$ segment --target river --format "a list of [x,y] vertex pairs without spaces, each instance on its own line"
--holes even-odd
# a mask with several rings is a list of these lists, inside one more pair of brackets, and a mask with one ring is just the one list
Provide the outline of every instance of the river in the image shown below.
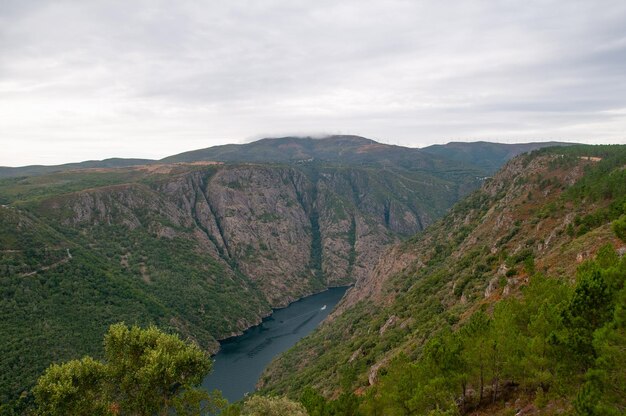
[[276,310],[259,325],[249,329],[242,335],[222,341],[220,351],[214,357],[213,369],[211,373],[203,382],[203,387],[210,390],[218,389],[229,402],[240,400],[247,393],[252,393],[255,389],[255,385],[264,369],[276,355],[290,348],[299,340],[308,334],[324,320],[345,293],[348,287],[330,288],[324,292],[301,299],[284,308]]

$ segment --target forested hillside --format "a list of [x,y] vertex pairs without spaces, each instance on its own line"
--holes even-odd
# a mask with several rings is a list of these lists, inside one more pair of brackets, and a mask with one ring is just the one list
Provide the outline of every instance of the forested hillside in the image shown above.
[[622,146],[577,146],[542,150],[515,158],[479,190],[461,201],[444,218],[416,237],[391,249],[367,278],[358,282],[327,322],[272,364],[260,381],[263,393],[285,393],[303,401],[310,414],[408,415],[413,414],[550,414],[564,412],[592,415],[624,414],[626,393],[625,364],[626,257],[626,148]]

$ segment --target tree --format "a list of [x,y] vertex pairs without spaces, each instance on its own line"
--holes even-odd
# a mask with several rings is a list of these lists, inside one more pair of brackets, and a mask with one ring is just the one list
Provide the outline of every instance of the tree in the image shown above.
[[351,392],[344,392],[333,400],[327,400],[319,393],[311,387],[306,387],[300,397],[300,401],[306,410],[309,416],[331,416],[335,415],[348,416],[354,416],[362,414],[359,410],[362,400]]
[[376,393],[368,396],[362,408],[366,414],[372,415],[376,414],[405,416],[419,414],[428,414],[433,411],[457,412],[457,407],[454,401],[455,395],[453,386],[456,382],[445,379],[443,368],[451,368],[451,364],[454,360],[453,354],[440,338],[428,345],[428,351],[423,359],[415,363],[409,361],[405,355],[401,354],[392,361],[386,374],[382,377]]
[[405,355],[401,354],[391,362],[386,375],[382,377],[378,388],[380,395],[380,399],[387,414],[396,415],[409,415],[418,413],[414,397],[421,381],[419,369],[417,365],[409,361]]
[[559,349],[552,341],[553,337],[562,329],[563,325],[562,321],[563,311],[570,297],[570,291],[568,286],[557,279],[547,277],[537,273],[531,279],[528,286],[523,289],[524,296],[521,301],[520,308],[517,315],[521,322],[519,326],[520,331],[525,333],[527,346],[521,364],[525,374],[522,380],[528,388],[535,389],[540,388],[545,393],[552,386],[557,370],[557,364],[563,361],[563,356],[559,353]]
[[352,392],[344,392],[336,399],[330,402],[331,406],[330,413],[331,415],[354,416],[362,415],[359,409],[361,401],[359,397]]
[[211,415],[216,414],[227,405],[227,400],[223,398],[221,392],[217,390],[211,393],[205,390],[196,388],[191,388],[185,390],[172,399],[172,404],[176,415],[194,416]]
[[561,326],[561,311],[558,305],[546,302],[541,304],[535,312],[531,314],[528,326],[529,335],[527,351],[522,362],[522,366],[526,369],[526,383],[531,387],[540,388],[545,392],[551,386],[556,369],[554,368],[555,358],[554,346],[550,341],[550,337]]
[[563,321],[566,328],[567,346],[577,357],[578,361],[586,370],[596,357],[592,343],[594,331],[599,328],[611,317],[613,310],[613,300],[608,286],[603,278],[602,271],[593,266],[589,271],[584,271],[580,274],[579,279],[569,304],[563,314]]
[[489,328],[488,339],[488,345],[490,348],[490,353],[489,365],[492,376],[492,401],[495,402],[500,392],[500,383],[504,378],[513,379],[517,378],[522,373],[521,363],[525,348],[525,340],[520,331],[518,323],[519,305],[516,301],[503,300],[495,306],[493,321]]
[[135,326],[130,328],[121,323],[111,326],[105,338],[105,358],[107,362],[109,375],[115,380],[115,396],[120,398],[119,405],[133,413],[149,415],[157,413],[167,415],[173,398],[181,392],[198,385],[210,371],[211,363],[206,354],[193,344],[186,344],[174,335],[165,334],[155,327],[144,329]]
[[328,405],[326,399],[319,393],[311,387],[306,387],[301,395],[300,400],[310,416],[323,416],[327,415],[328,411]]
[[175,410],[177,414],[200,415],[203,410],[221,408],[225,402],[219,397],[195,388],[211,370],[210,358],[194,344],[185,343],[177,336],[164,333],[155,327],[144,329],[134,326],[130,328],[123,324],[115,324],[110,327],[104,341],[105,359],[102,363],[89,357],[59,365],[53,363],[40,378],[34,391],[41,414],[52,416],[73,414],[78,415],[169,415]]
[[613,229],[618,238],[619,238],[624,242],[626,242],[626,215],[622,215],[621,217],[613,222]]
[[444,383],[446,391],[453,392],[457,387],[464,400],[467,388],[467,363],[462,354],[463,345],[461,337],[457,334],[447,330],[440,335],[434,338],[425,346],[424,353],[424,361],[423,365],[427,366],[429,373],[439,376]]
[[608,269],[618,264],[619,260],[619,257],[614,248],[612,244],[609,243],[602,246],[598,251],[596,255],[595,263],[602,269]]
[[489,328],[491,324],[488,316],[482,312],[476,312],[471,317],[468,323],[461,328],[461,337],[463,345],[462,359],[466,362],[469,370],[468,375],[474,381],[473,385],[479,387],[479,403],[483,401],[484,390],[487,374],[487,366],[489,354],[487,350]]
[[367,390],[363,399],[364,399],[360,407],[362,414],[369,416],[382,416],[386,415],[383,401],[380,393],[378,389],[374,388],[371,388]]
[[617,303],[613,320],[595,333],[593,343],[598,356],[595,362],[595,366],[586,373],[586,382],[576,398],[575,405],[577,412],[582,415],[623,415],[626,411],[626,374],[624,370],[626,363],[626,288],[623,288],[617,297]]

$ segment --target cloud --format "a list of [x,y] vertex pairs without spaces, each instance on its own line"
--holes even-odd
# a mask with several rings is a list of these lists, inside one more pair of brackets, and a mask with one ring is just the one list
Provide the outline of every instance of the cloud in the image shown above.
[[0,3],[0,147],[0,164],[53,163],[114,156],[159,157],[190,149],[246,140],[264,134],[340,132],[363,135],[387,142],[415,146],[450,140],[487,140],[512,141],[551,139],[622,143],[626,141],[626,5],[623,1],[457,2],[456,8],[442,2],[388,1],[239,1],[235,2],[149,1],[7,1]]

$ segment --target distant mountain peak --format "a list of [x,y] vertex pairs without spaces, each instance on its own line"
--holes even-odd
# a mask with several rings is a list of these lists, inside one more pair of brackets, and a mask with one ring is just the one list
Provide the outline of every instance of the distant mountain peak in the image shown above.
[[278,141],[298,141],[302,142],[307,141],[340,141],[358,143],[370,143],[375,141],[371,139],[356,135],[321,135],[319,136],[291,136],[269,137],[262,138],[250,143],[269,141],[267,142]]
[[388,154],[381,157],[394,159],[407,157],[397,150],[400,149],[409,150],[416,159],[420,158],[418,149],[400,148],[380,143],[368,138],[355,135],[330,135],[326,136],[298,136],[270,137],[243,144],[215,146],[179,154],[162,159],[163,162],[186,162],[196,160],[211,160],[227,162],[284,163],[309,159],[342,163],[372,163],[377,161],[366,154],[374,148],[366,146],[376,146],[376,150],[386,149],[397,154]]
[[381,143],[371,139],[356,135],[327,135],[325,136],[297,136],[269,137],[243,144],[227,144],[189,151],[167,157],[160,160],[111,158],[99,161],[89,161],[53,166],[0,167],[0,177],[30,176],[88,168],[115,168],[160,163],[205,162],[209,161],[231,163],[300,163],[304,161],[315,161],[349,165],[376,165],[393,166],[406,169],[433,170],[453,170],[460,167],[484,170],[488,173],[496,170],[505,162],[518,154],[549,146],[566,145],[570,143],[544,142],[512,144],[485,142],[453,142],[443,145],[428,146],[421,149]]

